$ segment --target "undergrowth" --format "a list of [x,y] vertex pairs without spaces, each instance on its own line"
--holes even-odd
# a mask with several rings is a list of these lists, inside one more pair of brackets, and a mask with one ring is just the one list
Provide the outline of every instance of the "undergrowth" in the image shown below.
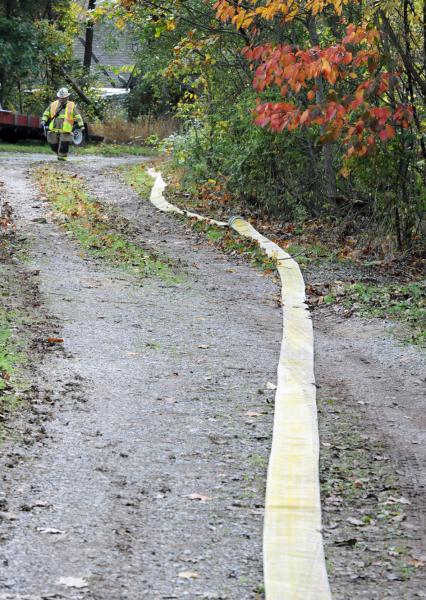
[[71,232],[85,250],[94,257],[104,259],[116,266],[120,267],[142,276],[154,275],[167,280],[178,280],[173,273],[170,260],[161,258],[144,248],[141,244],[129,239],[130,225],[127,221],[108,211],[97,201],[89,196],[80,177],[62,172],[50,165],[39,169],[36,174],[39,185],[41,191],[52,204],[57,214],[62,215],[62,225]]
[[12,311],[8,311],[0,307],[0,443],[5,439],[5,432],[3,426],[3,422],[7,413],[11,412],[17,405],[19,401],[16,393],[17,391],[18,383],[15,379],[15,375],[17,370],[24,360],[24,355],[17,342],[13,334],[13,326],[18,317],[17,313]]

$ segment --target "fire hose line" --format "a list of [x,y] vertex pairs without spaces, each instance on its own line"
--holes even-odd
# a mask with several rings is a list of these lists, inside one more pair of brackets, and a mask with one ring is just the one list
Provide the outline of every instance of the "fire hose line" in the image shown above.
[[305,287],[303,277],[296,261],[280,247],[262,235],[241,217],[232,217],[228,223],[215,221],[176,207],[165,200],[163,193],[166,185],[161,175],[151,170],[150,174],[156,179],[151,195],[151,202],[161,211],[174,212],[207,221],[223,227],[229,226],[241,235],[257,241],[269,257],[274,258],[282,282],[283,334],[278,370],[272,445],[268,468],[264,523],[263,546],[264,576],[266,600],[332,600],[326,570],[321,529],[321,512],[319,478],[319,442],[316,403],[316,389],[314,377],[313,334],[312,322],[305,301]]

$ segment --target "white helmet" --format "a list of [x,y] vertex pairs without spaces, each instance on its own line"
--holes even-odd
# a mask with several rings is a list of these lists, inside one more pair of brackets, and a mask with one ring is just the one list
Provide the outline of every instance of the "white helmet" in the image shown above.
[[63,87],[64,88],[60,88],[57,94],[57,97],[62,99],[67,98],[71,95],[70,94],[67,88]]

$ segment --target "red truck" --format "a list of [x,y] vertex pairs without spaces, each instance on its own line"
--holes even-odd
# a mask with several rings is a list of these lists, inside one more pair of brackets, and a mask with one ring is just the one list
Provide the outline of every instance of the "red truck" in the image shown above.
[[[0,108],[0,139],[9,142],[16,142],[27,139],[45,140],[44,132],[41,127],[41,118],[37,116],[26,115],[15,112],[4,110]],[[102,141],[104,137],[91,134],[87,123],[85,122],[84,127],[84,131],[77,129],[74,133],[73,144],[76,146],[82,146],[89,141]]]

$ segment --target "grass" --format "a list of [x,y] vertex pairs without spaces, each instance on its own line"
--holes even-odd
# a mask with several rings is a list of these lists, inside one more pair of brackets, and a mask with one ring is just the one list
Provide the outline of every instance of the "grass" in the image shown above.
[[141,244],[130,239],[131,227],[129,223],[103,207],[101,203],[90,197],[85,189],[82,178],[59,171],[52,165],[38,169],[36,175],[40,189],[52,204],[57,214],[61,216],[63,226],[72,233],[74,237],[88,254],[97,258],[103,259],[114,265],[125,269],[140,276],[156,276],[169,281],[178,281],[177,277],[173,274],[171,262],[167,259],[163,259],[144,248]]
[[[17,369],[24,361],[24,354],[13,334],[13,329],[15,324],[19,319],[19,314],[15,311],[8,311],[0,307],[0,418],[2,422],[6,414],[14,410],[20,402],[16,393],[19,385],[14,376],[15,376]],[[6,435],[2,423],[0,423],[0,443],[5,440]]]
[[146,171],[145,165],[138,164],[131,167],[120,167],[118,170],[122,175],[126,183],[130,185],[142,198],[148,199],[150,195],[153,186],[154,180]]
[[[149,146],[132,146],[120,144],[106,143],[91,144],[82,148],[78,148],[71,146],[70,155],[82,156],[89,155],[98,155],[111,157],[131,155],[134,156],[157,156],[157,150]],[[27,153],[32,153],[53,154],[51,149],[47,144],[40,142],[33,142],[11,143],[0,142],[0,152]]]
[[177,130],[178,126],[177,121],[170,117],[155,117],[148,115],[142,115],[137,120],[130,122],[119,117],[108,118],[104,123],[91,123],[91,132],[104,136],[106,142],[119,143],[119,144],[138,143],[146,140],[156,142],[164,138],[169,136]]
[[191,219],[190,224],[193,229],[198,232],[204,234],[209,242],[218,247],[225,253],[232,256],[239,256],[246,259],[253,266],[265,272],[270,272],[274,270],[276,263],[272,258],[268,257],[257,243],[247,238],[241,238],[239,234],[230,228],[222,228],[211,224],[206,221],[199,221],[195,219]]
[[13,369],[19,357],[14,351],[11,337],[11,333],[8,313],[0,309],[0,393],[6,389],[9,385],[10,377],[13,371]]
[[347,309],[352,309],[358,316],[365,317],[388,318],[407,324],[412,328],[412,333],[408,341],[426,348],[426,281],[407,284],[386,284],[380,285],[357,283],[345,286],[340,296],[331,293],[324,297],[324,301],[329,304],[338,301]]

